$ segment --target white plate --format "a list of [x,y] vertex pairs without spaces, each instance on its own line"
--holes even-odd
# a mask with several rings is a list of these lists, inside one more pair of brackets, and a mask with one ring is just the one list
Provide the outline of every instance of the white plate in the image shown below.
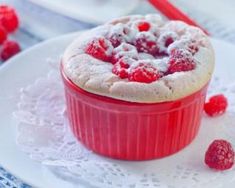
[[[20,178],[24,181],[36,187],[43,187],[70,188],[69,184],[57,178],[45,170],[40,164],[33,161],[26,155],[18,149],[15,143],[16,123],[13,118],[12,113],[16,108],[17,99],[16,94],[19,89],[27,85],[39,77],[40,77],[49,71],[50,67],[45,60],[47,57],[56,58],[62,53],[64,49],[74,38],[76,34],[70,34],[44,42],[20,54],[12,59],[0,68],[0,87],[1,85],[0,97],[0,164],[16,176]],[[235,73],[234,75],[235,66],[234,62],[235,56],[235,46],[218,40],[213,39],[212,41],[216,52],[217,63],[216,68],[217,75],[222,76],[224,79],[235,80]],[[225,186],[226,188],[235,186],[235,181],[234,184]]]
[[98,24],[103,23],[111,19],[126,15],[136,8],[139,4],[139,0],[127,0],[129,1],[123,0],[69,0],[63,1],[65,0],[28,0],[36,4],[45,8],[72,18],[75,19],[91,23]]

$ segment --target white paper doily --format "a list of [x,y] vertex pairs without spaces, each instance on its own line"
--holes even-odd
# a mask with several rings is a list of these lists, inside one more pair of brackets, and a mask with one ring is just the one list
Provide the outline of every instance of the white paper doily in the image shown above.
[[204,154],[209,144],[215,139],[224,138],[235,144],[235,82],[225,83],[221,78],[215,77],[211,83],[208,96],[217,93],[223,93],[229,98],[229,109],[225,115],[215,118],[209,118],[204,116],[199,134],[192,144],[183,150],[172,156],[157,160],[138,162],[129,162],[109,159],[95,154],[85,148],[78,142],[75,139],[70,131],[67,120],[63,87],[60,77],[57,65],[53,64],[54,67],[50,73],[44,77],[38,79],[33,83],[20,91],[20,99],[18,108],[14,113],[18,120],[18,133],[17,142],[20,148],[25,152],[33,159],[38,161],[49,168],[55,175],[76,184],[80,181],[92,187],[113,188],[172,188],[221,187],[223,183],[235,180],[235,168],[222,172],[215,171],[208,168],[204,164]]

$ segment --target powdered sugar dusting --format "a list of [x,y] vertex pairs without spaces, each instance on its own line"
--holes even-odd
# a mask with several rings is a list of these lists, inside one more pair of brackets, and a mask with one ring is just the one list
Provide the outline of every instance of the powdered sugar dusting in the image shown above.
[[162,59],[157,59],[153,61],[153,65],[160,71],[162,72],[166,72],[168,68],[168,62],[169,58],[166,57]]
[[[179,37],[177,33],[173,31],[162,31],[162,33],[159,38],[158,40],[159,50],[162,52],[167,51],[169,54],[168,48],[169,50],[168,46],[175,42],[179,39]],[[168,45],[166,44],[168,40],[172,40],[172,43]]]
[[111,56],[113,51],[114,50],[112,45],[111,42],[110,43],[107,39],[106,42],[106,46],[107,44],[106,49],[106,54],[109,56]]
[[140,65],[138,64],[151,64],[151,66],[155,67],[158,71],[163,72],[165,72],[167,70],[168,66],[168,58],[164,58],[162,59],[157,59],[153,60],[149,59],[141,60],[136,61],[131,64],[130,69],[134,68],[138,66]]
[[143,60],[145,59],[149,60],[153,60],[156,58],[150,54],[142,52],[143,53],[139,53],[138,55],[138,59]]
[[115,57],[119,59],[119,58],[124,57],[126,57],[136,59],[138,58],[138,53],[136,49],[133,45],[127,43],[123,43],[121,44],[116,48],[114,50]]
[[144,38],[149,41],[156,41],[157,38],[150,32],[146,32],[148,31],[144,32],[141,32],[137,33],[136,38],[136,39],[143,38]]

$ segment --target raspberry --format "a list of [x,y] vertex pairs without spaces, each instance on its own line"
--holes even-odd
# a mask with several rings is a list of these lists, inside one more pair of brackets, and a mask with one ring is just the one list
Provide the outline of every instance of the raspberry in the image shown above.
[[113,47],[115,48],[119,46],[121,43],[126,42],[127,35],[130,33],[130,28],[121,23],[119,23],[117,24],[112,27],[107,35],[107,39],[111,42]]
[[179,50],[173,50],[171,53],[170,57],[168,70],[168,74],[172,74],[176,72],[180,72],[193,70],[195,67],[195,63],[191,54],[188,52],[184,50]]
[[205,157],[205,163],[211,168],[218,170],[224,170],[228,169],[232,167],[234,163],[234,152],[232,147],[230,143],[225,140],[214,140],[210,145],[206,152]]
[[16,54],[21,51],[20,47],[18,43],[13,41],[5,41],[3,44],[1,51],[1,55],[0,53],[1,59],[3,61],[5,61]]
[[137,36],[135,43],[136,49],[137,47],[138,52],[141,52],[148,53],[154,56],[158,55],[159,50],[156,42],[155,42],[156,40],[154,36],[149,33],[143,32],[141,33],[139,33],[141,34]]
[[158,40],[159,42],[160,43],[166,47],[168,47],[168,46],[179,38],[177,33],[176,33],[172,31],[169,31],[161,33]]
[[159,79],[160,78],[160,74],[158,73],[157,69],[150,64],[148,63],[140,63],[140,64],[132,69],[131,70],[129,76],[129,80],[132,81],[147,83],[150,83]]
[[138,24],[138,30],[141,32],[145,31],[149,31],[149,30],[151,26],[148,22],[144,21],[143,21],[139,23]]
[[220,95],[216,95],[210,98],[209,101],[204,104],[204,110],[209,116],[214,117],[212,116],[217,116],[222,114],[226,111],[228,104],[226,97],[222,94],[218,94]]
[[123,79],[128,77],[128,73],[127,69],[129,68],[129,64],[128,64],[126,59],[124,58],[120,59],[113,67],[112,72],[117,75],[121,78]]
[[111,35],[109,39],[112,44],[113,47],[117,47],[124,41],[122,35],[116,34],[116,33],[112,35],[112,37]]
[[0,26],[0,44],[2,44],[7,38],[7,34],[4,28]]
[[19,26],[19,22],[18,17],[14,9],[11,7],[7,5],[1,5],[0,8],[0,25],[2,25],[5,29],[7,32],[11,32],[15,31],[18,27]]
[[167,47],[174,42],[173,38],[172,37],[168,37],[167,39],[166,37],[165,43],[165,47]]
[[88,44],[85,50],[86,53],[94,57],[95,58],[105,61],[109,62],[110,60],[111,62],[111,57],[112,49],[110,41],[102,37],[103,38],[99,38],[95,39],[89,43]]

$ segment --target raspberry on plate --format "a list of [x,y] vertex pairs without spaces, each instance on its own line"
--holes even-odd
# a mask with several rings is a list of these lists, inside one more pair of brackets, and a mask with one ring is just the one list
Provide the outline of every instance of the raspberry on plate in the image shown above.
[[8,59],[16,54],[21,51],[20,47],[18,43],[14,41],[5,41],[3,44],[1,51],[0,57],[1,55],[1,60],[4,61],[8,60]]
[[0,44],[2,44],[7,38],[7,34],[4,28],[0,26]]
[[112,46],[111,42],[106,39],[102,37],[92,40],[90,43],[89,42],[85,50],[87,54],[88,54],[94,57],[95,58],[105,61],[109,61],[111,60]]
[[150,83],[159,79],[161,76],[160,74],[155,67],[154,67],[149,63],[140,63],[139,65],[135,67],[130,70],[129,79],[131,81],[141,82],[146,83]]
[[178,50],[173,50],[171,53],[169,63],[168,74],[172,74],[176,72],[190,71],[194,69],[195,67],[195,63],[191,54],[185,50],[180,50],[176,49]]
[[9,32],[13,32],[18,28],[19,24],[18,16],[17,15],[15,10],[11,7],[7,5],[0,5],[0,25],[2,25],[8,33]]
[[225,170],[229,169],[233,166],[234,162],[234,151],[231,145],[228,141],[224,140],[214,140],[210,145],[205,155],[205,163],[211,168],[218,170]]
[[212,116],[217,116],[222,114],[226,111],[228,104],[227,98],[222,94],[217,95],[213,96],[209,99],[209,101],[204,104],[204,110],[206,113],[208,115],[214,117]]

